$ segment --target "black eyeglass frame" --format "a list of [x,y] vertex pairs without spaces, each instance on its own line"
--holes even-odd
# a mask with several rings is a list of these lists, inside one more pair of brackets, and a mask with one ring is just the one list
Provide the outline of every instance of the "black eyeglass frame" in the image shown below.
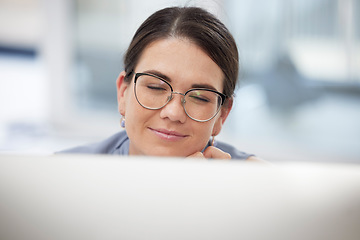
[[[192,88],[188,90],[183,94],[183,93],[174,92],[172,87],[171,84],[164,79],[156,75],[148,73],[135,73],[134,82],[134,91],[135,97],[138,103],[143,107],[150,110],[158,110],[164,107],[172,100],[173,96],[173,94],[179,94],[185,97],[187,93],[197,90],[204,90],[212,92],[217,94],[221,97],[221,101],[219,109],[216,112],[211,118],[204,120],[199,120],[192,117],[188,114],[185,107],[185,103],[183,100],[181,101],[185,112],[188,117],[193,120],[199,122],[205,122],[209,121],[215,117],[217,115],[221,108],[224,104],[227,97],[226,95],[217,91],[212,89],[202,88]],[[151,108],[147,107],[140,103],[137,96],[136,91],[136,83],[139,77],[144,75],[151,76],[156,78],[164,82],[170,87],[171,91],[171,96],[166,103],[162,106],[158,108]]]

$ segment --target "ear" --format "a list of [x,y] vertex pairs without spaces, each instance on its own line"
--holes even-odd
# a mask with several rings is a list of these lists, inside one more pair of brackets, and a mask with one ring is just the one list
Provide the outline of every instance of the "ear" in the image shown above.
[[121,115],[125,116],[126,102],[126,98],[127,92],[129,85],[125,80],[126,72],[124,71],[122,71],[119,75],[116,82],[117,92],[118,110]]
[[219,134],[222,128],[222,126],[227,118],[232,108],[233,103],[233,99],[232,97],[228,99],[227,100],[226,102],[220,111],[220,115],[219,117],[216,121],[213,128],[212,135],[213,136],[215,136]]

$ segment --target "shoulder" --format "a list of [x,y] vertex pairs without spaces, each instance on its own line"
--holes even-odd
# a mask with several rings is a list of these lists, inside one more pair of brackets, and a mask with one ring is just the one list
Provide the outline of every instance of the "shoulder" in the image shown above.
[[219,148],[221,150],[230,154],[232,159],[245,160],[253,158],[255,158],[255,156],[254,154],[250,154],[239,150],[233,146],[224,142],[216,141],[215,143],[215,147]]
[[58,152],[56,153],[71,153],[92,154],[123,154],[123,155],[127,154],[128,150],[128,148],[124,149],[124,148],[120,149],[121,146],[126,145],[127,142],[128,144],[128,137],[125,131],[122,131],[117,133],[102,141],[89,144],[68,149]]

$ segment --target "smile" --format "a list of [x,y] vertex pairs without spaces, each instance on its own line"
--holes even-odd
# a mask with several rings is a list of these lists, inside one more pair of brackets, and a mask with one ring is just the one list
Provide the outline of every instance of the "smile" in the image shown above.
[[149,128],[153,133],[161,139],[169,141],[178,141],[183,139],[187,137],[189,135],[186,135],[179,133],[175,131],[171,131],[164,129],[155,129]]

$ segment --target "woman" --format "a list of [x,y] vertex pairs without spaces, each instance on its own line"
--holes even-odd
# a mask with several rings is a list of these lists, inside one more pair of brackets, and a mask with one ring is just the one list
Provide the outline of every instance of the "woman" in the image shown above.
[[189,7],[173,7],[163,9],[150,16],[139,28],[135,34],[124,58],[125,71],[121,72],[117,80],[117,90],[118,110],[122,116],[121,125],[126,129],[101,142],[64,151],[68,153],[93,153],[131,155],[171,156],[212,158],[227,159],[234,158],[238,159],[257,160],[255,156],[241,152],[229,145],[213,141],[214,137],[219,134],[224,123],[232,107],[234,90],[236,85],[238,72],[238,53],[235,41],[225,26],[214,16],[201,8]]

